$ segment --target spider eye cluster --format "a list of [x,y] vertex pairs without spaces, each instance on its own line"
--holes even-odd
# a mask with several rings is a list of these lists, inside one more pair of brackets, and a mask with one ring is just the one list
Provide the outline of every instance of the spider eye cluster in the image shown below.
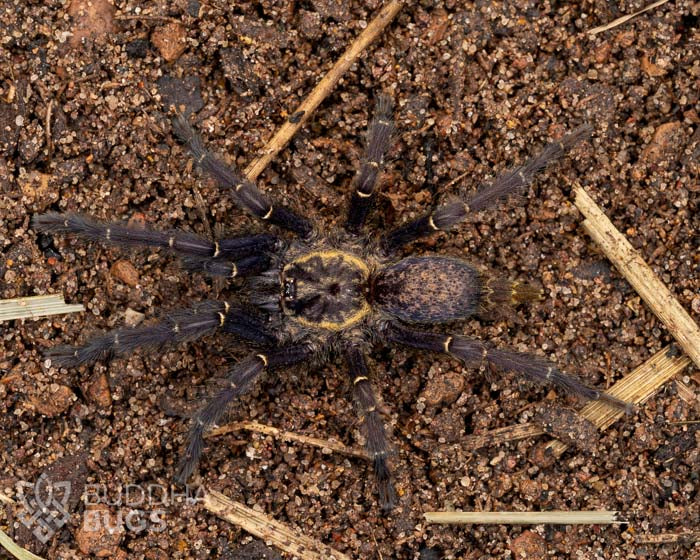
[[287,316],[305,326],[329,330],[342,330],[362,320],[371,311],[367,299],[369,271],[367,264],[361,259],[350,253],[337,250],[314,251],[301,256],[284,267],[281,280],[282,285],[281,306]]
[[296,278],[292,276],[285,277],[283,284],[283,298],[285,302],[291,303],[295,301],[296,297]]

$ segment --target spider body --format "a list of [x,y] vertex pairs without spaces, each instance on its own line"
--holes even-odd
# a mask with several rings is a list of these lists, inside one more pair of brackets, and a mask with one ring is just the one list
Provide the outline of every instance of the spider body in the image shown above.
[[477,311],[483,292],[483,280],[475,267],[460,259],[437,256],[408,257],[380,271],[373,283],[373,300],[379,308],[393,317],[407,322],[436,323],[465,319]]
[[324,331],[340,331],[354,327],[370,314],[371,308],[368,300],[370,267],[362,258],[346,250],[334,249],[328,249],[308,252],[296,258],[283,267],[280,278],[282,287],[281,308],[286,316],[303,326]]
[[212,176],[248,213],[293,235],[293,239],[275,234],[248,235],[214,241],[191,233],[137,228],[116,222],[104,223],[76,214],[50,213],[33,217],[33,226],[40,231],[76,234],[88,239],[126,246],[160,247],[181,256],[189,268],[216,276],[247,279],[240,296],[230,301],[207,301],[167,314],[155,324],[107,332],[77,346],[56,346],[48,355],[58,365],[72,367],[147,347],[192,340],[218,330],[232,334],[254,347],[249,355],[232,366],[218,391],[211,395],[194,415],[176,478],[185,483],[194,471],[204,448],[204,433],[222,418],[229,403],[249,389],[264,372],[310,361],[319,366],[336,356],[345,360],[351,388],[365,432],[367,454],[374,466],[382,508],[390,509],[396,501],[388,465],[389,446],[365,357],[376,343],[405,345],[417,349],[446,354],[470,367],[487,363],[536,381],[550,383],[579,396],[626,406],[621,402],[561,372],[553,363],[535,355],[495,348],[457,333],[441,333],[422,329],[422,325],[455,322],[479,313],[539,298],[540,292],[527,284],[487,275],[464,260],[442,256],[403,256],[400,251],[409,242],[439,230],[446,230],[478,211],[525,187],[536,173],[588,135],[590,129],[585,125],[547,146],[530,161],[507,172],[467,197],[440,204],[428,213],[378,236],[362,233],[394,128],[391,100],[380,95],[374,117],[369,126],[366,153],[356,176],[344,230],[327,234],[302,215],[275,203],[241,174],[210,153],[189,123],[180,115],[173,120],[174,130],[202,170]]

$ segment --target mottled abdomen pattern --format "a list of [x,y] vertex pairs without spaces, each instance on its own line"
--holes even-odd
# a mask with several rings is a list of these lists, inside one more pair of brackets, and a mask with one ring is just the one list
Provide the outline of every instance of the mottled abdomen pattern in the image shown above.
[[465,261],[453,258],[436,256],[432,257],[412,257],[406,258],[380,272],[374,282],[372,294],[374,304],[394,317],[411,322],[444,322],[464,318],[476,312],[479,306],[482,292],[481,279],[478,271]]

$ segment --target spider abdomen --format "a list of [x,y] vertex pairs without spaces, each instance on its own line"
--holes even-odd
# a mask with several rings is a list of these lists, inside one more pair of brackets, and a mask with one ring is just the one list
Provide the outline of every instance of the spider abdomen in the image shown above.
[[471,265],[460,259],[436,256],[408,257],[382,270],[374,280],[372,294],[373,304],[393,316],[409,322],[444,322],[468,317],[478,310],[482,294],[482,280],[478,271]]

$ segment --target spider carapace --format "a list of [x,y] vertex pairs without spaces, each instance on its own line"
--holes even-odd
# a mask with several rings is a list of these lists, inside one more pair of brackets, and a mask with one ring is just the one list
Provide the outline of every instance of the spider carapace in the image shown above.
[[283,267],[281,274],[281,283],[283,287],[281,306],[285,314],[304,326],[333,331],[340,331],[351,327],[362,321],[368,314],[371,308],[368,300],[370,271],[369,265],[361,258],[349,252],[336,249],[323,249],[304,253]]
[[434,209],[387,232],[364,232],[394,128],[391,99],[379,96],[374,118],[370,121],[365,155],[354,180],[346,221],[342,231],[327,235],[302,214],[274,202],[243,175],[207,150],[198,134],[182,116],[176,116],[172,126],[201,169],[214,178],[246,212],[280,229],[272,234],[251,234],[216,240],[181,231],[157,231],[114,222],[100,222],[78,214],[49,213],[33,217],[36,230],[72,234],[117,245],[159,247],[179,255],[189,268],[213,275],[248,279],[230,301],[202,301],[188,308],[169,312],[155,324],[114,330],[92,338],[80,346],[58,346],[48,353],[54,363],[69,368],[138,349],[195,339],[218,330],[235,335],[254,349],[231,367],[227,375],[193,417],[176,477],[182,483],[191,477],[203,452],[205,432],[222,419],[229,403],[249,389],[264,372],[306,362],[319,366],[336,356],[345,360],[349,382],[365,432],[367,455],[373,463],[382,508],[391,509],[396,499],[388,465],[389,445],[365,358],[376,344],[397,344],[448,355],[471,367],[487,363],[535,381],[550,383],[586,399],[603,399],[619,407],[626,404],[573,378],[542,357],[494,347],[457,333],[439,333],[424,326],[455,322],[475,314],[539,298],[539,291],[528,284],[487,275],[464,260],[436,255],[403,256],[403,248],[414,240],[451,227],[526,186],[539,171],[590,134],[586,124],[549,145],[527,163],[506,172],[468,196],[457,197],[437,205]]

